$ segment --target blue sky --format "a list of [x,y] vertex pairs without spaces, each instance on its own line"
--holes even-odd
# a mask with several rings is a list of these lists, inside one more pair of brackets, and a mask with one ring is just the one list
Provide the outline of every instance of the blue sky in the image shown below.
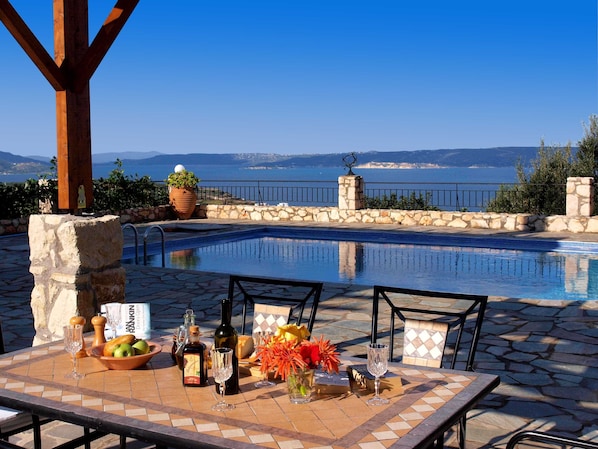
[[[153,151],[168,153],[208,153],[259,152],[289,154],[519,146],[538,146],[542,138],[548,145],[574,143],[583,137],[583,126],[598,110],[597,31],[596,0],[438,0],[416,1],[392,0],[171,0],[142,0],[91,80],[92,152]],[[56,150],[54,90],[0,23],[0,150],[22,155],[54,155]],[[10,0],[13,5],[53,57],[52,0]],[[89,0],[91,41],[115,0]]]

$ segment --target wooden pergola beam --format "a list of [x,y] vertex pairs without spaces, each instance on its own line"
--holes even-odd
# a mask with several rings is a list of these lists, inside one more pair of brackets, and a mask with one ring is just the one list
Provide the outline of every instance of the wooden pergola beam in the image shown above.
[[49,55],[13,7],[8,0],[0,0],[0,19],[46,78],[56,91],[57,157],[58,181],[58,208],[76,212],[89,206],[93,200],[92,187],[91,133],[89,80],[95,71],[140,0],[118,0],[90,47],[88,32],[88,0],[53,0],[54,14],[54,61]]
[[55,90],[62,90],[66,89],[66,81],[64,76],[52,58],[19,15],[9,2],[8,0],[0,0],[0,20],[38,68]]
[[87,51],[80,62],[77,69],[77,75],[75,81],[75,89],[77,90],[90,80],[102,60],[122,29],[140,0],[118,0],[116,4],[113,8]]

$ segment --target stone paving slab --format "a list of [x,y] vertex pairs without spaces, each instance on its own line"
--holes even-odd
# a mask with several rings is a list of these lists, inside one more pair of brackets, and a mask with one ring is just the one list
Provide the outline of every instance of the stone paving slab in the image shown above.
[[[547,301],[490,297],[475,364],[476,371],[496,374],[501,377],[501,385],[468,415],[468,448],[503,448],[510,435],[522,429],[545,430],[598,440],[598,301]],[[185,309],[190,307],[195,310],[201,330],[208,339],[220,320],[218,302],[226,294],[228,279],[226,275],[126,265],[127,276],[126,295],[128,302],[146,301],[151,304],[153,328],[170,333],[180,322]],[[0,313],[6,347],[9,351],[32,345],[33,327],[29,303],[33,280],[29,272],[27,236],[0,237]],[[370,337],[371,286],[325,284],[314,332],[317,337],[321,332],[349,354],[363,356]],[[60,423],[46,425],[44,435],[49,447],[79,434],[80,429]],[[118,437],[109,436],[92,443],[92,447],[98,449],[118,447]],[[217,232],[228,224],[211,222],[207,232]],[[13,438],[30,448],[30,436],[26,434]],[[148,447],[135,441],[127,447]],[[542,238],[536,235],[517,235],[523,238]],[[578,235],[566,234],[562,238],[575,239]],[[586,236],[582,238],[598,240],[598,236]],[[202,225],[188,222],[187,228]]]

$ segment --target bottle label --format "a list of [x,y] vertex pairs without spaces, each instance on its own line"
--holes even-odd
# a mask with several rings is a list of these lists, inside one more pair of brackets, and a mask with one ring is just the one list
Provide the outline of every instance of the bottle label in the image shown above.
[[199,353],[189,353],[183,355],[183,385],[201,385],[201,358]]
[[[116,335],[121,335],[129,333],[134,334],[137,339],[151,339],[151,324],[150,303],[127,303],[121,305],[120,321],[116,327]],[[107,322],[104,331],[106,335],[112,335],[113,330]],[[106,313],[106,308],[103,303],[100,308],[104,317]]]

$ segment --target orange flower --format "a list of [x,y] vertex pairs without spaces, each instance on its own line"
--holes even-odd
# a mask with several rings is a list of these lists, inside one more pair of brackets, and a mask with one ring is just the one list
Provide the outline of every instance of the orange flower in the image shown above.
[[322,337],[314,342],[295,338],[288,340],[282,334],[272,336],[265,341],[264,345],[257,348],[257,357],[261,362],[261,372],[267,372],[274,371],[274,376],[279,376],[282,380],[286,380],[291,373],[296,372],[302,369],[312,369],[321,368],[328,372],[338,372],[339,359],[336,351],[336,347]]

